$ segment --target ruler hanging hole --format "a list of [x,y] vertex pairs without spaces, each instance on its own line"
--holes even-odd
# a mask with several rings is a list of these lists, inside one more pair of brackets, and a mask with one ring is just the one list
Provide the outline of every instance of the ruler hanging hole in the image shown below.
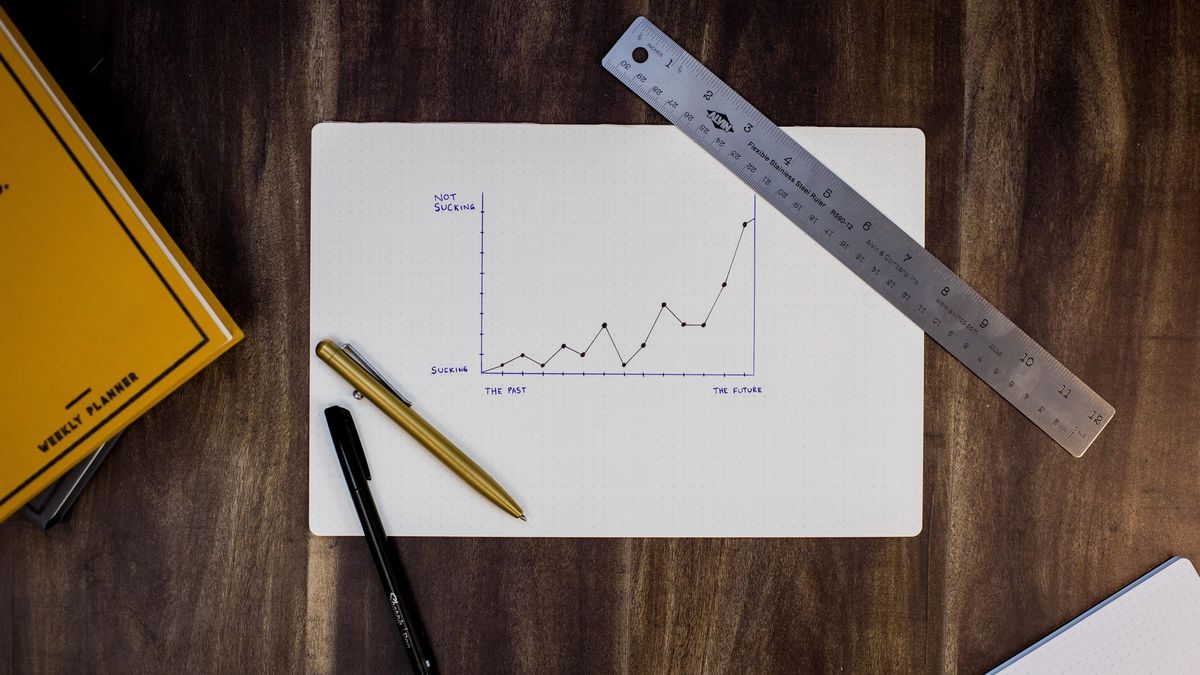
[[632,52],[632,57],[635,62],[640,63],[644,63],[648,58],[648,52],[645,48],[641,47],[636,47]]

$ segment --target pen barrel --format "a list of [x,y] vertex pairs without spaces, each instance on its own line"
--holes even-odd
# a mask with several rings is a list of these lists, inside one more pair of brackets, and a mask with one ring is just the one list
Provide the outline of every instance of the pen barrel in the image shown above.
[[423,418],[406,406],[399,408],[389,405],[385,407],[381,406],[386,414],[415,438],[444,464],[481,494],[513,516],[518,517],[522,516],[522,511],[515,501],[496,481],[455,445]]
[[398,628],[411,664],[417,674],[434,673],[432,660],[425,646],[427,642],[421,630],[411,589],[395,551],[390,545],[373,499],[368,490],[351,490],[353,501],[384,590],[390,613]]
[[401,400],[332,342],[324,339],[317,347],[317,355],[337,372],[385,414],[412,436],[452,471],[481,494],[514,517],[522,517],[523,511],[514,499],[485,471],[427,421]]

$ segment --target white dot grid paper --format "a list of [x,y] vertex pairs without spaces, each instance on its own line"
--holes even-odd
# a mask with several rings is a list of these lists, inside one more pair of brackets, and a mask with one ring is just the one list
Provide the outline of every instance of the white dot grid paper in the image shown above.
[[[352,410],[371,466],[373,492],[389,535],[415,536],[911,536],[920,532],[922,511],[923,333],[848,270],[673,127],[503,124],[323,124],[312,134],[310,378],[310,528],[317,535],[361,535],[321,411],[334,403]],[[924,234],[924,135],[916,129],[788,128],[791,134],[920,242]],[[475,492],[368,402],[352,399],[349,386],[311,352],[324,337],[354,344],[411,400],[415,408],[490,473],[525,508],[529,522],[516,521]],[[435,195],[450,194],[462,210],[435,212]],[[480,360],[480,260],[483,265],[483,364]],[[434,368],[467,369],[434,375]]]
[[1183,558],[1173,558],[1042,640],[996,668],[990,673],[1047,673],[1091,675],[1099,674],[1152,673],[1191,675],[1200,671],[1200,578],[1191,562]]

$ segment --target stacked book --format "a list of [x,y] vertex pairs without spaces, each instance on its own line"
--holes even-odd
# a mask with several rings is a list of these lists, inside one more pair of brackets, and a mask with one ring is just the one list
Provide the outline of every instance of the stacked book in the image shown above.
[[0,10],[0,324],[4,327],[0,353],[0,521],[18,510],[242,337],[238,328]]

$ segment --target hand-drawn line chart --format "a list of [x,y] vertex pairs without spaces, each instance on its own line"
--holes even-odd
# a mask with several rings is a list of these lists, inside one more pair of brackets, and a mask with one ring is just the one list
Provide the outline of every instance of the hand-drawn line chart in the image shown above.
[[[757,270],[757,195],[753,196],[746,219],[728,224],[730,258],[724,269],[698,270],[693,282],[698,290],[712,288],[711,302],[697,305],[681,302],[677,305],[666,298],[644,298],[647,320],[644,326],[616,326],[602,320],[583,326],[563,326],[561,330],[572,335],[585,337],[571,340],[556,335],[531,338],[524,350],[516,353],[504,353],[502,360],[485,351],[485,257],[486,213],[485,194],[480,195],[479,277],[479,373],[487,375],[532,376],[660,377],[754,377],[756,360]],[[668,330],[703,331],[720,319],[714,313],[730,285],[735,265],[749,256],[750,269],[750,341],[747,366],[738,372],[700,368],[689,368],[675,371],[639,369],[655,346],[655,337]]]

